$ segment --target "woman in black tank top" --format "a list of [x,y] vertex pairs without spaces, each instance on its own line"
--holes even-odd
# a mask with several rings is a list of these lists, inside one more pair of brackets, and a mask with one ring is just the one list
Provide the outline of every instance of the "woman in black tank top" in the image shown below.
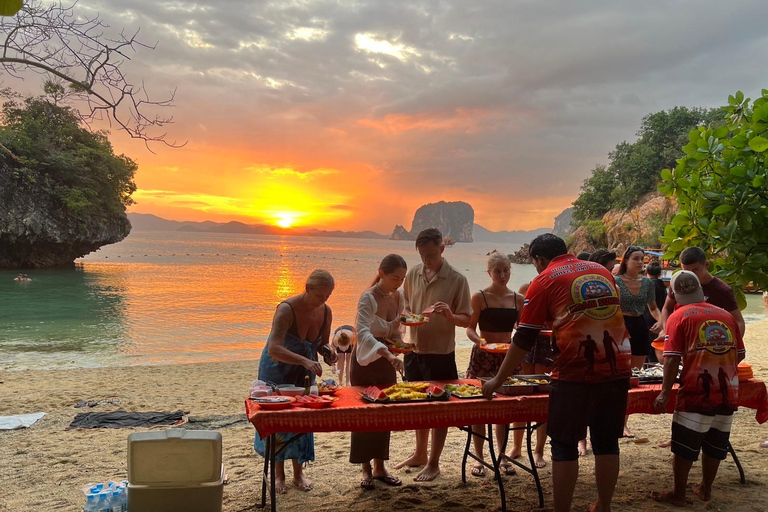
[[[492,282],[490,286],[473,294],[472,299],[472,315],[466,333],[468,337],[474,344],[466,374],[466,378],[494,377],[497,373],[506,354],[489,353],[479,349],[479,346],[489,343],[510,343],[513,331],[523,305],[523,297],[507,287],[511,274],[511,262],[504,254],[494,251],[488,257],[487,270]],[[506,425],[496,425],[496,433],[497,449],[501,449],[506,433]],[[483,440],[477,436],[473,436],[475,453],[483,459]],[[484,476],[484,467],[476,462],[471,469],[472,476]],[[514,474],[514,467],[505,460],[501,467],[505,474]],[[483,436],[484,425],[474,425],[473,430]],[[480,334],[476,331],[479,325]]]

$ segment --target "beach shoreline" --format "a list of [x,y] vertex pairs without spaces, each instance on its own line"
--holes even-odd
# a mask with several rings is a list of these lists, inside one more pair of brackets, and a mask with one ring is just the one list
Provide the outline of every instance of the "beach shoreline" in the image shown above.
[[[46,412],[46,416],[30,428],[0,433],[0,512],[43,509],[81,511],[84,501],[81,487],[90,482],[126,479],[126,440],[129,433],[148,429],[65,430],[77,413],[88,411],[189,411],[187,428],[220,429],[224,440],[224,464],[231,481],[224,489],[224,511],[251,510],[260,497],[262,460],[253,450],[254,428],[245,421],[243,402],[250,382],[258,376],[258,360],[245,361],[57,370],[22,370],[2,373],[0,415]],[[405,481],[402,488],[388,488],[382,484],[373,491],[360,490],[360,468],[349,463],[349,433],[316,434],[316,459],[306,471],[316,488],[307,494],[294,487],[278,499],[279,510],[293,510],[303,506],[314,511],[362,511],[382,507],[404,510],[492,510],[499,505],[498,489],[490,477],[470,479],[465,487],[461,485],[461,458],[466,437],[459,429],[450,429],[441,464],[442,475],[430,483],[413,483],[414,471],[392,471]],[[671,416],[632,415],[629,424],[638,439],[647,438],[649,442],[638,444],[628,439],[621,440],[622,466],[614,502],[617,510],[648,511],[663,508],[648,497],[650,492],[671,486],[671,453],[656,444],[669,437]],[[768,439],[768,429],[756,423],[753,410],[743,409],[736,414],[731,440],[746,471],[747,486],[739,485],[737,469],[730,459],[722,464],[715,486],[713,503],[706,505],[696,500],[690,510],[759,511],[768,500],[768,466],[764,460],[768,450],[759,448],[759,442]],[[752,365],[757,379],[768,374],[768,322],[750,323],[746,337],[747,359]],[[532,476],[520,474],[504,478],[509,510],[531,510],[538,504]],[[582,459],[581,472],[574,499],[574,510],[582,509],[595,499],[592,454]],[[390,468],[410,454],[414,441],[412,432],[395,432],[392,437]],[[549,465],[541,471],[546,506],[551,506],[551,470]],[[464,346],[456,350],[459,373],[465,371],[470,350]],[[115,399],[121,404],[74,408],[76,402]],[[695,463],[690,482],[700,479],[700,465]]]

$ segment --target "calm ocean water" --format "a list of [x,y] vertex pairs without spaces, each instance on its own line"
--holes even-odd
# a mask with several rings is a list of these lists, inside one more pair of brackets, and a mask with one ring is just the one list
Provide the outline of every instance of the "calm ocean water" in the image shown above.
[[[121,243],[106,247],[79,260],[75,269],[29,271],[32,282],[14,283],[15,271],[0,271],[0,369],[80,367],[222,361],[257,358],[267,338],[274,309],[281,300],[301,291],[307,275],[316,267],[330,270],[338,284],[328,303],[334,314],[334,326],[353,322],[358,296],[371,282],[381,258],[391,252],[402,254],[410,265],[420,262],[412,242],[395,241],[164,232],[135,232]],[[485,271],[486,254],[495,248],[508,254],[519,247],[507,244],[475,243],[456,245],[445,250],[446,259],[466,275],[473,291],[485,286],[490,281]],[[514,265],[510,287],[516,288],[536,275],[532,265]],[[760,297],[751,297],[745,315],[750,321],[767,317]],[[462,328],[458,330],[459,343],[469,345]]]

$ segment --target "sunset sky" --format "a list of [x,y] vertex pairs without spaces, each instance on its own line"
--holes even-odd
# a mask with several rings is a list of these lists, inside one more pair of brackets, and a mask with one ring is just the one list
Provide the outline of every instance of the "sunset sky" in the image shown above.
[[115,148],[139,162],[137,204],[130,210],[178,220],[238,221],[389,233],[396,223],[409,227],[415,209],[426,202],[464,200],[475,208],[476,222],[492,230],[552,227],[554,216],[571,204],[594,164],[607,162],[607,153],[621,140],[633,140],[643,115],[676,106],[719,106],[739,88],[752,97],[768,84],[764,64],[768,59],[768,33],[765,29],[764,3],[759,1],[485,1],[258,1],[228,0],[218,2],[81,0],[76,11],[87,15],[97,11],[114,27],[141,28],[141,39],[158,47],[140,51],[124,69],[134,81],[142,80],[156,98],[177,87],[169,138],[189,142],[182,150],[155,146],[156,155],[113,130]]

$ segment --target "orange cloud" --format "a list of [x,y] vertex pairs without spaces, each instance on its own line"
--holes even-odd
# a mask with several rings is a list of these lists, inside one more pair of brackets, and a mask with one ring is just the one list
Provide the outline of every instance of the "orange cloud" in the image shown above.
[[358,121],[359,125],[369,127],[393,135],[412,130],[431,131],[445,131],[471,133],[477,133],[481,131],[496,129],[495,122],[487,122],[492,116],[492,112],[482,109],[475,109],[457,108],[451,114],[431,113],[424,113],[412,115],[402,114],[388,114],[382,120],[370,119],[362,119]]

